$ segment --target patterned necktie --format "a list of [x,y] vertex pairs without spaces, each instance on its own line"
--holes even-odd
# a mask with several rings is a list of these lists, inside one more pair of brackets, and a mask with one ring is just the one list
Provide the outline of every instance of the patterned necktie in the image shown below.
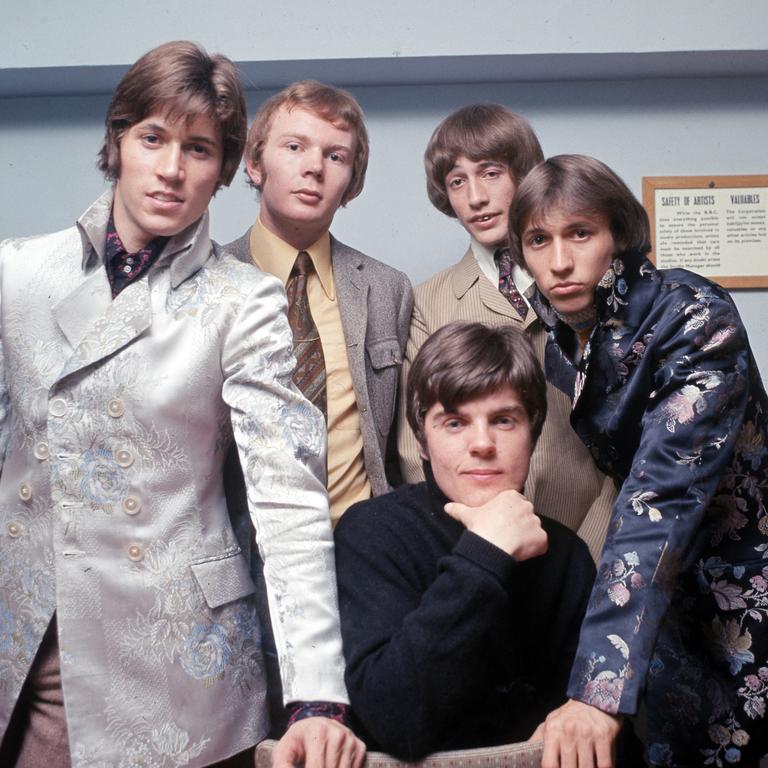
[[494,256],[499,268],[499,283],[498,287],[501,294],[505,296],[509,302],[519,314],[524,321],[528,311],[528,307],[525,300],[515,286],[512,275],[513,261],[509,248],[498,248],[495,252]]
[[305,251],[300,251],[286,284],[286,290],[288,301],[288,318],[294,340],[294,352],[297,362],[293,377],[293,381],[306,397],[327,416],[326,377],[325,361],[319,334],[310,310],[307,292],[307,278],[314,268],[310,255]]

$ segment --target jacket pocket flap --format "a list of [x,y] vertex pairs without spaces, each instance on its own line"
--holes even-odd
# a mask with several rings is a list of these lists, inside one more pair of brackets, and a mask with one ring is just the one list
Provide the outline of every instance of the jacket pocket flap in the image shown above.
[[372,367],[377,370],[391,366],[402,364],[402,354],[398,340],[394,338],[390,338],[366,343],[366,349],[371,362]]
[[191,564],[191,569],[209,607],[215,608],[251,594],[255,591],[255,586],[249,571],[249,567],[243,554],[239,550],[234,554]]

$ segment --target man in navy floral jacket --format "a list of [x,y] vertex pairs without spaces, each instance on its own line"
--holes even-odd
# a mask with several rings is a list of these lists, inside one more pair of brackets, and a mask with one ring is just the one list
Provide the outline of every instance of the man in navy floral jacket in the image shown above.
[[509,217],[514,248],[537,280],[532,305],[550,331],[546,360],[547,377],[573,399],[572,425],[604,472],[615,477],[619,490],[567,692],[572,700],[549,717],[538,734],[545,737],[543,766],[610,766],[609,744],[623,715],[637,716],[646,735],[651,766],[751,765],[768,750],[768,514],[765,503],[768,486],[768,400],[740,317],[728,293],[705,278],[682,269],[659,270],[645,257],[650,249],[649,221],[641,205],[613,171],[593,158],[563,154],[537,166],[521,184]]

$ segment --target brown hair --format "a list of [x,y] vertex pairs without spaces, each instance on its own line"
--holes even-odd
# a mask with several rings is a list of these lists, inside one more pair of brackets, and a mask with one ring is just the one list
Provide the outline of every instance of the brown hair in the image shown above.
[[520,186],[511,207],[509,223],[510,248],[518,263],[523,264],[521,238],[525,229],[547,215],[553,208],[581,214],[604,216],[608,221],[618,254],[632,252],[646,255],[651,249],[649,221],[646,212],[623,181],[605,164],[591,157],[580,155],[559,155],[546,160],[531,171]]
[[490,103],[466,106],[454,112],[442,121],[434,131],[425,152],[424,159],[427,181],[427,192],[430,200],[437,209],[449,216],[456,217],[445,190],[445,179],[459,156],[464,155],[474,162],[493,160],[506,165],[516,185],[520,183],[531,168],[544,159],[540,144],[530,124],[524,118],[501,105]]
[[414,360],[407,379],[407,419],[422,448],[426,448],[424,421],[427,412],[437,401],[450,410],[464,402],[499,391],[506,386],[511,387],[520,398],[530,422],[532,449],[540,435],[546,415],[547,406],[545,377],[528,337],[510,325],[494,328],[478,323],[453,322],[440,328],[425,341]]
[[[268,99],[261,105],[248,132],[244,157],[253,164],[259,162],[276,112],[283,106],[289,112],[297,108],[309,111],[343,130],[349,130],[356,138],[351,180],[340,202],[344,205],[359,195],[363,188],[369,155],[369,141],[361,107],[350,93],[342,89],[313,80],[304,80],[292,84]],[[249,184],[256,189],[262,188],[248,176]]]
[[98,166],[108,179],[117,179],[120,174],[120,143],[123,136],[132,126],[154,113],[162,111],[172,120],[195,115],[206,115],[212,119],[221,134],[223,151],[219,185],[229,185],[239,165],[245,140],[247,117],[244,94],[237,68],[231,60],[220,54],[209,54],[195,43],[184,41],[164,43],[143,55],[121,79],[112,97],[105,119],[106,129],[104,142],[99,154]]

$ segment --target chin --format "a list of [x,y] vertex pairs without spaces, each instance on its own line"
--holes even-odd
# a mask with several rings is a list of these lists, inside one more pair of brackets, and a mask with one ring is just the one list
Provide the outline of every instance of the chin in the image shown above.
[[503,489],[485,489],[463,494],[460,503],[470,507],[480,507],[494,499],[501,491]]
[[550,300],[553,307],[560,313],[564,315],[571,315],[580,313],[589,308],[589,304],[585,303],[553,302]]
[[500,237],[497,233],[488,232],[484,232],[479,234],[474,234],[475,239],[482,245],[490,249],[494,249],[503,245],[505,241],[506,236],[502,234]]

